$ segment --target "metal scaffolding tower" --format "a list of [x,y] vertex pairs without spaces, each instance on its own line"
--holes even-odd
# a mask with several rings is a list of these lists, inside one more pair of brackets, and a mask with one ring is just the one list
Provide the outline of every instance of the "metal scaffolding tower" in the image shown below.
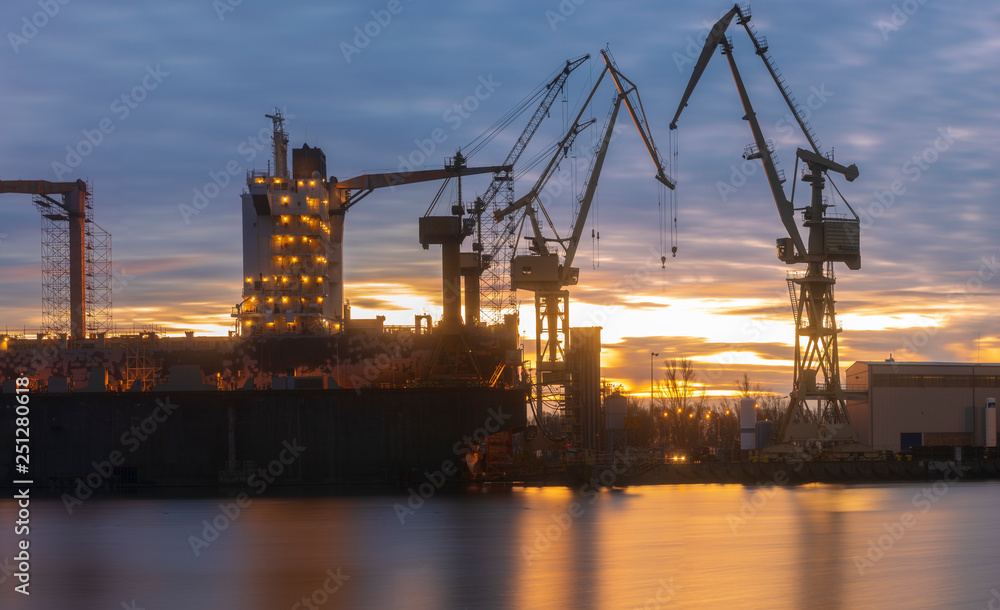
[[70,264],[69,225],[65,221],[65,213],[53,207],[47,199],[37,196],[32,200],[41,216],[42,303],[43,331],[47,333],[66,333],[70,331]]
[[[71,279],[72,275],[70,227],[66,211],[51,198],[37,193],[32,199],[41,216],[42,300],[42,330],[47,333],[70,333],[72,316]],[[112,264],[111,235],[93,221],[93,200],[91,191],[88,185],[85,200],[84,258],[85,282],[85,298],[83,302],[85,326],[86,333],[110,332],[113,328],[111,270]]]
[[111,235],[93,220],[93,193],[89,187],[86,198],[85,246],[86,250],[86,325],[88,333],[110,333],[113,329],[112,300],[112,264]]

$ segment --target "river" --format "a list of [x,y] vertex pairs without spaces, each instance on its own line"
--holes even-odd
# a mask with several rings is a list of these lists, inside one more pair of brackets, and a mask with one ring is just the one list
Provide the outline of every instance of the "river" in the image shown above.
[[[89,498],[69,512],[56,497],[31,499],[28,536],[15,535],[18,506],[8,497],[0,505],[0,607],[60,609],[541,608],[1000,608],[1000,482],[940,482],[847,486],[816,484],[790,488],[731,485],[639,486],[624,489],[484,487],[449,493],[435,490],[428,497],[361,494],[303,498],[240,497],[192,498]],[[15,591],[19,539],[29,540],[30,597]]]

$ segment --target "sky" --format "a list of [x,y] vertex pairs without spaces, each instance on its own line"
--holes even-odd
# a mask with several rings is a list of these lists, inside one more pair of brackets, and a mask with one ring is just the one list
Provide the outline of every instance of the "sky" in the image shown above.
[[[433,168],[472,142],[568,60],[590,53],[522,159],[532,157],[554,140],[603,65],[599,49],[609,46],[622,72],[638,85],[654,140],[677,183],[679,252],[660,268],[659,195],[651,159],[626,115],[621,115],[587,227],[601,234],[599,246],[587,236],[579,245],[580,284],[571,289],[571,326],[602,326],[604,376],[637,392],[648,391],[651,353],[657,370],[665,358],[690,358],[707,390],[724,394],[743,373],[782,395],[791,388],[794,333],[784,264],[775,258],[775,238],[785,236],[759,162],[745,164],[740,154],[752,139],[725,59],[714,56],[672,135],[668,128],[708,29],[731,4],[587,0],[438,3],[404,0],[341,3],[234,0],[122,3],[96,0],[7,0],[0,7],[0,97],[4,107],[0,179],[88,180],[94,192],[96,222],[113,235],[114,317],[119,330],[155,324],[170,332],[225,333],[241,289],[240,197],[247,170],[267,168],[271,110],[284,109],[291,146],[321,146],[327,155],[328,173],[342,179],[367,172],[396,170],[407,158],[416,168]],[[858,164],[858,181],[833,180],[862,219],[862,269],[836,266],[841,368],[859,360],[1000,362],[1000,326],[995,311],[1000,280],[997,165],[1000,151],[1000,4],[922,0],[813,3],[767,0],[752,5],[754,23],[824,146],[843,165]],[[421,184],[378,191],[347,212],[344,280],[355,318],[386,314],[390,323],[411,324],[415,313],[440,313],[440,252],[418,246],[417,225],[439,185]],[[13,331],[41,327],[40,220],[27,195],[1,195],[0,200],[0,324]],[[793,176],[795,148],[806,144],[745,33],[732,26],[735,56],[766,137],[773,140],[782,170]],[[581,189],[590,153],[611,104],[613,88],[605,82],[594,99],[597,124],[579,137],[576,158],[560,164],[560,180]],[[524,126],[525,116],[470,159],[470,165],[499,165]],[[568,190],[550,206],[560,233],[570,232],[571,202]],[[521,291],[521,332],[533,337],[533,296]],[[206,187],[215,194],[196,214],[183,212]],[[485,191],[489,178],[466,178],[464,196]],[[514,188],[522,195],[533,181],[530,171]],[[676,137],[677,159],[668,154]]]

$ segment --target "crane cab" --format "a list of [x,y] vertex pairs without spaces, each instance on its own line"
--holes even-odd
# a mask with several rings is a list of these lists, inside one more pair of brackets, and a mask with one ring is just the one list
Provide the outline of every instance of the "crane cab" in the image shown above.
[[558,256],[550,255],[521,255],[513,257],[511,265],[511,289],[521,289],[533,291],[559,290],[566,286],[577,285],[579,277],[579,268],[571,267],[563,278],[563,265],[559,264]]
[[860,242],[860,222],[856,219],[824,219],[821,226],[823,232],[824,260],[845,263],[849,269],[856,270],[861,267]]

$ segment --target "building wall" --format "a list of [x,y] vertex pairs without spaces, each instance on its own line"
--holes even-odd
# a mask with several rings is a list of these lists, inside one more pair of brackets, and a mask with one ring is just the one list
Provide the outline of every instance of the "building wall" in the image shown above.
[[862,441],[879,450],[887,449],[897,451],[901,450],[901,433],[921,433],[923,445],[948,444],[982,444],[984,437],[984,422],[983,409],[987,398],[1000,396],[1000,364],[872,362],[857,362],[847,369],[847,391],[863,393],[864,399],[848,400],[848,411]]

